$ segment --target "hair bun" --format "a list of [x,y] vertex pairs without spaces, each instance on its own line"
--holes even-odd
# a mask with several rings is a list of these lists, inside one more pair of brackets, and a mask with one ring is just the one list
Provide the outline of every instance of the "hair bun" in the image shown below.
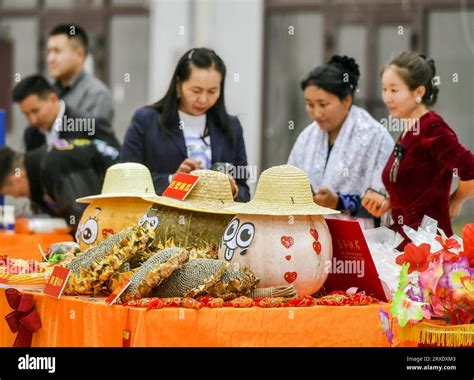
[[341,66],[346,70],[347,70],[349,74],[353,76],[356,82],[357,82],[358,79],[360,75],[359,66],[356,62],[355,59],[347,56],[345,56],[333,55],[328,63],[329,64],[337,64]]

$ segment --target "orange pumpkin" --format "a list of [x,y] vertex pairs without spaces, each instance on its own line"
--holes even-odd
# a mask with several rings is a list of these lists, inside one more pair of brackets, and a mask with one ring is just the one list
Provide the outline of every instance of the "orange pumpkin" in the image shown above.
[[150,206],[150,202],[137,197],[116,197],[114,198],[104,198],[92,200],[83,213],[76,232],[76,240],[79,244],[82,252],[91,247],[96,245],[109,236],[117,233],[135,223],[137,223]]

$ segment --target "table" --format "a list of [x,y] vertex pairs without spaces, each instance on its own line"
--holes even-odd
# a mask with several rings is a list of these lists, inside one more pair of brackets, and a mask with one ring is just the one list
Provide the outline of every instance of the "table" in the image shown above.
[[[119,305],[107,306],[102,298],[72,297],[65,296],[57,300],[40,293],[33,293],[36,301],[36,308],[42,320],[42,327],[33,337],[32,346],[65,347],[122,347],[122,333],[125,328],[131,331],[131,346],[140,347],[148,346],[161,347],[299,347],[333,346],[344,347],[356,346],[387,347],[388,343],[382,333],[378,315],[381,305],[386,312],[390,306],[386,303],[363,306],[320,306],[301,308],[252,308],[248,309],[230,308],[213,309],[203,308],[199,310],[172,308],[145,311],[143,308],[130,308]],[[11,346],[15,336],[10,331],[3,317],[11,311],[2,288],[0,292],[0,346]]]
[[18,233],[12,233],[0,232],[0,255],[7,255],[12,258],[33,259],[39,261],[43,261],[38,247],[38,243],[45,252],[49,245],[59,242],[73,241],[71,234],[57,233],[34,233],[30,234]]

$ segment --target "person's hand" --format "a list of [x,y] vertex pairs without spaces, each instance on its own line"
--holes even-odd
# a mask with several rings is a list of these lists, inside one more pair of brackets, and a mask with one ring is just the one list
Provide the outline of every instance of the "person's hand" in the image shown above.
[[385,198],[380,204],[378,201],[371,197],[371,194],[365,194],[363,198],[362,199],[362,206],[367,209],[367,211],[375,217],[380,217],[385,213],[391,208],[391,203],[389,198]]
[[238,188],[235,180],[232,176],[228,175],[229,181],[231,186],[232,194],[234,197],[234,199],[237,192]]
[[449,214],[450,218],[457,217],[455,216],[459,216],[462,208],[463,202],[459,200],[455,197],[451,196],[450,200],[449,209]]
[[192,171],[200,168],[200,164],[196,161],[193,160],[189,158],[186,158],[180,165],[177,170],[175,174],[176,174],[180,172],[186,173],[190,173]]
[[316,191],[316,193],[313,198],[314,202],[321,206],[336,209],[338,204],[339,198],[338,194],[337,193],[326,188],[321,188]]

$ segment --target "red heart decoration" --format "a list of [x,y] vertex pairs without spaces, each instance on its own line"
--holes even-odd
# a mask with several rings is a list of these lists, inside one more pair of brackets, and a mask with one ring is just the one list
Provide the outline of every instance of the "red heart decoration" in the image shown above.
[[319,236],[319,235],[316,229],[312,228],[310,229],[310,233],[316,241],[318,240]]
[[314,242],[313,243],[313,248],[315,252],[319,255],[321,252],[322,247],[320,242],[316,241]]
[[295,272],[286,272],[284,276],[285,281],[291,284],[292,283],[296,280],[297,276],[297,273]]
[[287,255],[286,257],[285,255],[285,259],[289,261],[291,260],[291,255]]
[[289,236],[282,236],[281,238],[281,242],[284,247],[288,249],[294,244],[294,240],[293,237]]

